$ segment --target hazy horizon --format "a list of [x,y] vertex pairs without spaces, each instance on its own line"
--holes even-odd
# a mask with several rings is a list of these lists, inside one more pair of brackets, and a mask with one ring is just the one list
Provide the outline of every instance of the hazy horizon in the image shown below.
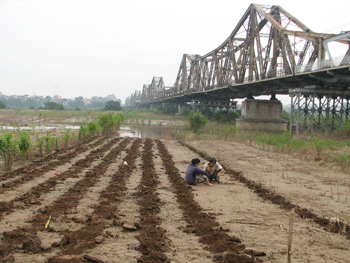
[[[175,81],[183,53],[204,55],[219,46],[228,37],[251,3],[250,1],[224,1],[206,2],[195,0],[164,1],[156,0],[144,1],[138,0],[124,1],[58,0],[1,0],[0,5],[0,32],[1,36],[0,49],[0,93],[15,95],[35,95],[52,96],[57,95],[67,98],[100,96],[104,97],[112,93],[123,102],[136,90],[142,90],[143,84],[150,84],[154,76],[162,76],[166,86],[172,86]],[[339,33],[350,28],[348,17],[350,2],[339,0],[327,5],[316,5],[312,2],[298,1],[279,1],[269,4],[277,4],[281,6],[315,32],[330,33]],[[266,1],[256,1],[261,4]]]

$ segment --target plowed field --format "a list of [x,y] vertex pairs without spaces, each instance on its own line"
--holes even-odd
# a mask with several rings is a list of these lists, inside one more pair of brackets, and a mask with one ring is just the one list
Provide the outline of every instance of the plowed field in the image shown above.
[[[348,176],[329,167],[321,166],[315,163],[237,143],[197,141],[187,144],[176,141],[129,138],[98,137],[77,146],[54,153],[19,169],[1,175],[0,224],[1,235],[0,262],[220,262],[287,262],[288,227],[291,209],[295,209],[292,262],[350,262],[349,226],[345,223],[350,219],[347,191],[337,190],[348,185]],[[219,184],[210,187],[203,184],[189,186],[184,183],[184,171],[192,158],[201,158],[202,164],[211,155],[216,157],[226,170]]]

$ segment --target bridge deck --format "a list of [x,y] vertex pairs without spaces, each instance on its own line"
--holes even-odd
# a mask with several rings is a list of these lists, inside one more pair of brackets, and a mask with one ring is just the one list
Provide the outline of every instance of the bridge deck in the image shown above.
[[213,88],[205,91],[193,92],[187,94],[183,93],[179,93],[172,96],[152,101],[152,103],[175,102],[181,102],[190,101],[193,99],[218,99],[216,100],[231,98],[229,99],[244,98],[250,95],[254,96],[276,94],[288,94],[289,89],[294,88],[302,88],[312,86],[321,86],[323,89],[328,87],[337,90],[349,89],[350,83],[350,69],[349,65],[330,68],[325,68],[310,72],[296,73],[298,74],[277,77],[249,82],[234,84],[229,86]]

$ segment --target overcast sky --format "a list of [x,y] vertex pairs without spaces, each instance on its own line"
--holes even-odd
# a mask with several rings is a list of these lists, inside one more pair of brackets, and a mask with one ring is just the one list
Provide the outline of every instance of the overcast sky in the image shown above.
[[[183,53],[204,55],[218,46],[227,38],[251,3],[251,1],[219,0],[212,1],[186,0],[169,1],[165,0],[101,0],[97,1],[83,0],[0,0],[0,90],[1,94],[58,95],[66,98],[100,96],[105,96],[113,93],[122,101],[136,90],[142,90],[143,84],[149,84],[154,76],[163,76],[166,86],[173,86],[179,68]],[[281,6],[315,32],[336,33],[350,30],[350,0],[316,1],[278,1],[273,2],[255,1],[260,4],[275,4]]]

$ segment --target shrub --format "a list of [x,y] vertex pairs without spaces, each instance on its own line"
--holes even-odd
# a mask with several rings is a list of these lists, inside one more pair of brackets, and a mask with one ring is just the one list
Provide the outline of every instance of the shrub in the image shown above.
[[99,128],[98,124],[96,122],[92,121],[90,121],[87,125],[87,131],[93,136],[98,132]]
[[13,137],[12,133],[8,132],[4,133],[0,136],[0,154],[4,157],[5,163],[5,169],[9,171],[12,170],[13,160],[13,156],[17,151],[17,145]]
[[98,116],[98,123],[102,130],[103,134],[111,134],[112,132],[113,127],[114,123],[113,115],[110,113],[105,113],[107,114],[102,114]]
[[81,124],[78,136],[80,140],[84,139],[86,136],[88,132],[88,130],[86,126],[82,125]]
[[189,117],[190,127],[195,133],[197,133],[199,129],[205,126],[208,121],[208,119],[198,111],[194,112],[192,112]]
[[24,163],[27,157],[28,157],[31,144],[30,136],[28,135],[27,131],[18,129],[17,131],[19,132],[19,136],[17,140],[18,149],[23,160]]
[[39,135],[36,140],[36,147],[38,148],[40,156],[43,156],[43,148],[45,137],[43,136],[39,137]]
[[65,130],[65,131],[63,135],[63,139],[65,147],[66,149],[68,146],[69,140],[71,136],[70,130],[69,129]]
[[54,109],[57,110],[64,110],[65,109],[63,105],[61,104],[57,104]]
[[45,135],[44,139],[46,143],[45,146],[45,150],[46,154],[50,152],[51,150],[52,144],[53,146],[56,142],[56,138],[51,136],[50,135],[51,131],[47,131],[46,133],[46,137]]
[[8,107],[7,106],[3,101],[0,101],[0,109],[4,109]]
[[119,101],[115,101],[109,100],[111,101],[107,101],[107,102],[104,109],[106,111],[120,111],[121,109],[120,103]]

